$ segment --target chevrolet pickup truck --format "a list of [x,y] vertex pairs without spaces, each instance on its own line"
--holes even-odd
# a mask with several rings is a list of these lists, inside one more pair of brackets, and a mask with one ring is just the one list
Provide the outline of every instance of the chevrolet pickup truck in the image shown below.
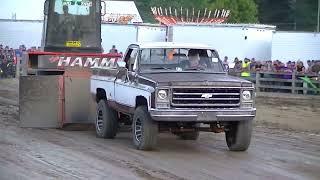
[[154,42],[150,43],[131,44],[121,60],[105,63],[105,67],[96,67],[91,78],[90,91],[96,103],[96,115],[95,124],[97,136],[103,138],[114,138],[119,131],[120,124],[126,124],[131,126],[133,143],[138,150],[152,150],[156,147],[159,132],[170,132],[184,140],[197,140],[200,131],[219,133],[225,133],[227,147],[232,151],[246,151],[250,143],[252,131],[252,125],[256,112],[254,101],[254,85],[250,82],[236,77],[228,76],[216,50],[206,45],[196,44],[165,42]]

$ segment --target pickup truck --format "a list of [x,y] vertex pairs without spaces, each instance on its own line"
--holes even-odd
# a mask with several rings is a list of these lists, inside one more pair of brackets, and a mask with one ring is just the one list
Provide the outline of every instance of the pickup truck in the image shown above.
[[256,113],[254,101],[254,85],[250,82],[236,77],[228,76],[216,50],[206,45],[196,44],[165,42],[154,42],[150,43],[131,44],[121,60],[107,63],[105,67],[99,67],[94,70],[91,79],[90,91],[96,103],[96,115],[95,124],[97,137],[106,138],[114,138],[119,130],[120,124],[131,125],[133,143],[138,150],[153,150],[156,146],[159,132],[170,132],[184,140],[197,140],[200,131],[219,133],[225,132],[227,147],[232,151],[246,151],[250,143],[252,131],[252,123]]

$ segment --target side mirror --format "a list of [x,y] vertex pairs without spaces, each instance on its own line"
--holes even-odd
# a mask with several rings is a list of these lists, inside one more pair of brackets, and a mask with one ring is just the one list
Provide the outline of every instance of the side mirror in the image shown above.
[[219,61],[219,59],[214,57],[210,60],[214,63],[220,62]]
[[101,8],[101,16],[105,16],[106,14],[106,10],[107,6],[105,1],[101,1],[101,5],[102,3]]
[[125,68],[126,67],[126,63],[123,61],[118,61],[117,64],[119,68]]
[[48,15],[49,13],[49,0],[46,0],[44,4],[44,15]]

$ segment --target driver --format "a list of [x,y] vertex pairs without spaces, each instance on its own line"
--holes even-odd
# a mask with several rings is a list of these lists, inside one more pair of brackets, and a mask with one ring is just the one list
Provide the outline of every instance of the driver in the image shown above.
[[64,25],[68,24],[73,23],[73,18],[71,14],[69,12],[69,7],[66,5],[64,5],[63,8],[63,13],[61,17],[62,21],[61,24]]
[[191,49],[191,51],[190,49],[188,55],[189,61],[188,66],[187,68],[206,69],[207,67],[205,63],[200,63],[200,56],[198,51],[196,50]]
[[62,35],[64,35],[66,41],[67,40],[73,40],[73,35],[75,28],[74,16],[69,13],[69,9],[67,5],[64,5],[63,8],[63,15],[61,15],[60,24],[59,24]]

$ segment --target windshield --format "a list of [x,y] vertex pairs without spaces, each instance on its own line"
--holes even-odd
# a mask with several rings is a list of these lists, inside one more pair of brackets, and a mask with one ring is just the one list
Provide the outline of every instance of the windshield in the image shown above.
[[192,71],[211,72],[220,73],[224,72],[223,66],[222,66],[217,54],[215,51],[208,49],[183,49],[157,48],[155,49],[142,49],[141,54],[140,66],[140,70],[144,72],[161,71]]
[[46,46],[64,47],[79,48],[84,48],[101,47],[100,28],[100,0],[52,0],[50,6],[50,10],[48,16],[47,33]]

